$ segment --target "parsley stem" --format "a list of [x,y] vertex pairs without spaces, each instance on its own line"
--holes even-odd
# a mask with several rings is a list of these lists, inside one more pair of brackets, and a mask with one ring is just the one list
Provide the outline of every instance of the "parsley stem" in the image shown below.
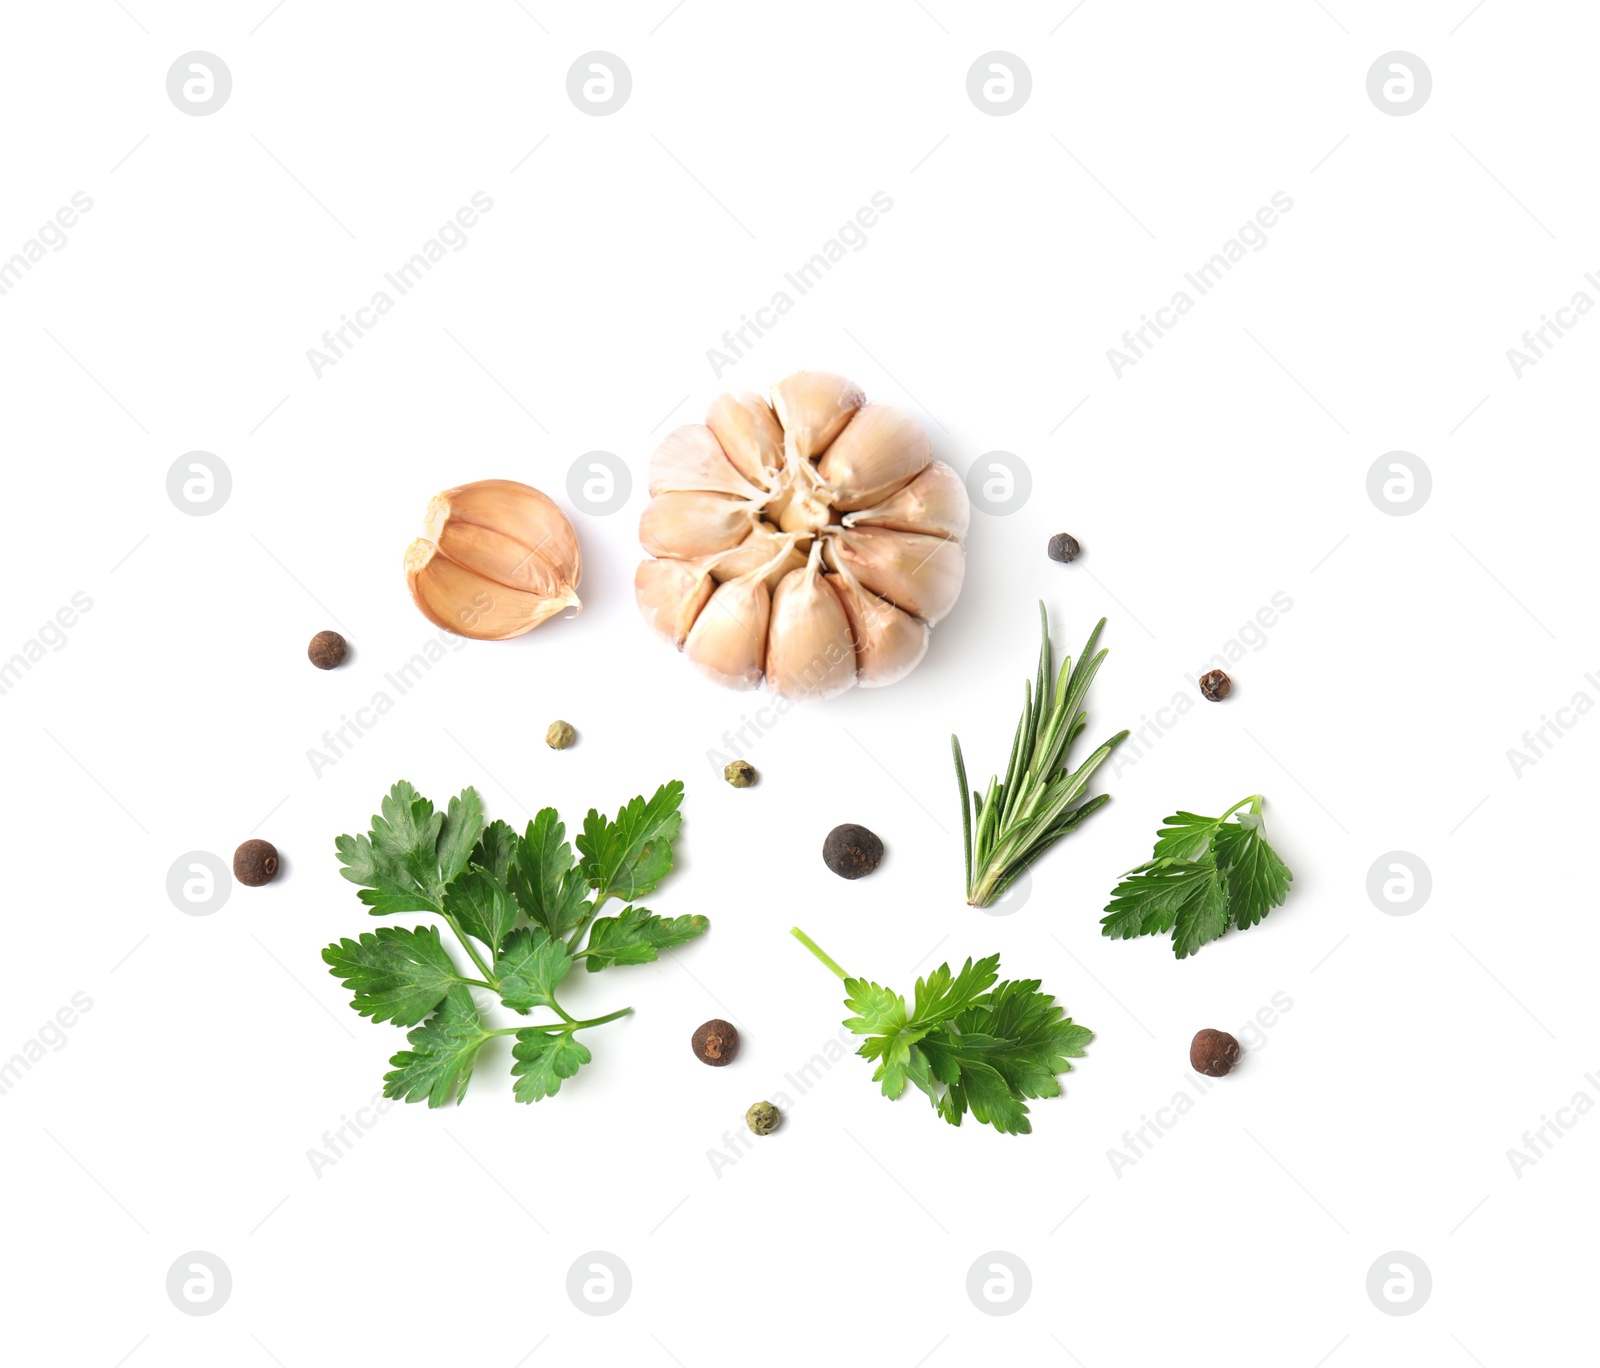
[[790,930],[792,935],[803,944],[806,948],[838,977],[842,980],[848,980],[850,976],[805,933],[799,927],[795,927]]
[[589,927],[599,911],[614,895],[607,890],[598,893],[595,901],[578,925],[567,942],[568,953],[575,955],[578,947]]
[[1232,814],[1248,804],[1253,814],[1259,814],[1264,795],[1256,794],[1241,800],[1228,809],[1219,820],[1219,824],[1226,821]]
[[569,1035],[574,1033],[578,1030],[606,1024],[632,1013],[634,1009],[627,1007],[593,1019],[575,1020],[568,1018],[564,1021],[495,1029],[487,1032],[488,1036],[515,1035],[525,1031],[552,1031]]
[[479,954],[468,937],[464,932],[455,917],[441,910],[441,914],[476,967],[488,982],[483,986],[496,990],[496,984],[492,970]]

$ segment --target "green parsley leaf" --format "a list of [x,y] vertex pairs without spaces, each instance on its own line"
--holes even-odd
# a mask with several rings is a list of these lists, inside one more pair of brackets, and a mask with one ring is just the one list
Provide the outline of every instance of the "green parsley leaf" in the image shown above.
[[508,939],[505,951],[495,962],[494,972],[502,1002],[514,1010],[525,1012],[536,1006],[555,1007],[554,989],[571,968],[572,958],[564,942],[550,937],[542,927],[517,929]]
[[1072,1022],[1051,995],[1040,993],[1038,980],[1020,980],[997,985],[985,1005],[961,1016],[957,1022],[964,1040],[969,1041],[978,1033],[1001,1043],[986,1055],[986,1062],[999,1071],[1016,1094],[1030,1098],[1059,1096],[1058,1075],[1071,1071],[1070,1059],[1083,1057],[1093,1032]]
[[916,983],[910,1012],[900,994],[873,982],[850,977],[797,927],[792,933],[844,982],[847,1006],[856,1014],[843,1023],[863,1040],[856,1053],[879,1064],[873,1076],[889,1099],[901,1097],[908,1082],[925,1094],[941,1117],[958,1126],[966,1114],[1006,1135],[1032,1132],[1024,1099],[1060,1095],[1057,1076],[1072,1069],[1068,1059],[1081,1057],[1093,1033],[1071,1021],[1037,980],[998,982],[999,956],[967,961],[957,974],[946,963]]
[[1180,959],[1196,953],[1199,948],[1220,936],[1229,927],[1229,905],[1223,880],[1213,866],[1204,879],[1195,881],[1193,893],[1185,899],[1178,911],[1173,938],[1174,955]]
[[961,1063],[960,1082],[950,1088],[954,1103],[952,1123],[959,1125],[961,1112],[969,1108],[976,1121],[993,1126],[1001,1134],[1026,1134],[1031,1132],[1027,1106],[1016,1097],[1004,1077],[988,1062],[973,1060]]
[[1153,859],[1128,872],[1113,890],[1102,921],[1102,934],[1119,939],[1172,932],[1175,957],[1186,958],[1233,927],[1248,928],[1285,901],[1292,875],[1265,840],[1260,794],[1239,802],[1217,819],[1182,811],[1166,819],[1156,838]]
[[384,1096],[395,1100],[416,1101],[426,1097],[429,1108],[444,1106],[454,1092],[458,1104],[465,1096],[478,1050],[490,1036],[482,1024],[468,989],[459,985],[451,990],[438,1011],[422,1026],[408,1033],[407,1039],[412,1048],[395,1054],[390,1061],[395,1069],[384,1076]]
[[672,867],[672,844],[678,834],[681,820],[679,810],[684,788],[680,780],[661,786],[648,802],[638,796],[620,810],[615,820],[609,820],[591,808],[576,839],[585,879],[603,895],[630,901],[650,893]]
[[332,971],[354,995],[351,1007],[376,1022],[392,1021],[401,1026],[415,1025],[435,1009],[460,978],[436,927],[399,928],[386,926],[361,934],[358,941],[345,938],[325,948],[321,955]]
[[565,840],[565,828],[554,808],[542,809],[527,828],[519,850],[509,869],[508,885],[532,922],[545,928],[552,937],[560,938],[575,930],[592,911],[585,875],[575,864],[572,850]]
[[496,953],[518,920],[519,906],[507,888],[483,867],[472,865],[454,879],[446,891],[443,902],[444,914],[455,919],[461,930],[486,945],[492,954]]
[[1112,900],[1106,910],[1110,915],[1103,919],[1104,934],[1116,938],[1131,938],[1138,935],[1163,934],[1172,930],[1186,907],[1209,897],[1219,881],[1214,861],[1153,861],[1129,873],[1113,891]]
[[1181,811],[1166,818],[1157,835],[1153,856],[1155,860],[1195,861],[1203,857],[1222,820]]
[[641,907],[627,906],[617,917],[601,917],[592,924],[586,948],[583,952],[589,972],[597,972],[611,965],[635,965],[656,961],[659,950],[681,945],[703,934],[709,927],[708,919],[700,915],[685,915],[670,919],[662,918]]
[[1273,909],[1285,902],[1292,877],[1289,870],[1267,843],[1263,835],[1259,816],[1243,812],[1235,823],[1221,827],[1216,840],[1216,857],[1227,883],[1228,901],[1233,924],[1241,929],[1253,926]]
[[440,829],[436,850],[438,884],[441,890],[450,884],[466,866],[484,831],[485,826],[480,798],[475,789],[469,787],[450,801]]
[[999,958],[997,953],[975,963],[969,957],[959,975],[952,977],[948,964],[942,965],[915,985],[912,1021],[929,1024],[950,1020],[982,997],[997,981]]
[[399,781],[383,801],[381,813],[372,818],[372,829],[367,836],[342,836],[335,840],[344,878],[362,886],[361,899],[377,916],[409,911],[441,911],[444,888],[460,872],[480,836],[483,826],[479,796],[470,788],[451,801],[448,813],[439,813],[405,781]]
[[502,820],[496,820],[487,826],[472,853],[469,863],[483,869],[502,884],[507,884],[511,865],[520,847],[520,841],[514,829]]
[[546,1033],[532,1028],[517,1032],[513,1054],[515,1061],[512,1071],[515,1078],[514,1095],[518,1102],[531,1103],[556,1094],[563,1081],[570,1078],[592,1058],[590,1051],[569,1033]]

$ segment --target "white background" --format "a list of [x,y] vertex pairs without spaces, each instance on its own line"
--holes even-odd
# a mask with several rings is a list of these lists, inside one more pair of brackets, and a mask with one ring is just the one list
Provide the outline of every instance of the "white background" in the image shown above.
[[[1600,217],[1591,166],[1597,21],[1587,6],[1289,0],[1240,5],[809,3],[331,5],[84,3],[7,8],[0,83],[6,149],[0,256],[16,251],[79,190],[94,207],[0,302],[11,582],[0,603],[0,655],[10,657],[79,590],[94,606],[0,702],[8,874],[0,1059],[22,1048],[79,991],[94,1005],[4,1096],[6,1356],[15,1362],[305,1365],[469,1355],[474,1363],[976,1362],[1513,1365],[1586,1343],[1599,1119],[1583,1116],[1519,1178],[1506,1153],[1581,1090],[1598,1101],[1589,848],[1599,721],[1585,718],[1519,778],[1506,753],[1600,669],[1592,628],[1593,382],[1600,322],[1584,320],[1518,380],[1505,350],[1584,285]],[[966,592],[907,682],[793,712],[749,750],[763,783],[736,793],[707,755],[760,699],[716,691],[646,633],[630,591],[648,453],[727,384],[766,384],[802,366],[835,369],[918,415],[956,468],[1003,449],[1032,469],[1032,499],[1009,518],[974,517]],[[589,1036],[596,1061],[549,1102],[514,1104],[505,1050],[487,1051],[462,1108],[394,1107],[320,1177],[307,1153],[373,1096],[402,1032],[357,1018],[317,952],[370,926],[332,854],[399,776],[440,802],[470,782],[512,823],[551,803],[572,821],[678,776],[688,784],[679,868],[651,905],[711,917],[710,935],[657,965],[597,975],[569,1004],[584,1016],[632,1003],[637,1015]],[[940,1123],[918,1098],[887,1103],[851,1056],[802,1097],[787,1082],[838,1030],[840,986],[786,935],[799,922],[851,970],[909,989],[918,969],[998,950],[1008,973],[1038,978],[1098,1037],[1025,1138]],[[1294,605],[1234,667],[1235,697],[1196,708],[1104,787],[1114,803],[1037,868],[1028,904],[1007,918],[964,906],[948,735],[959,730],[976,783],[1003,761],[1044,597],[1062,650],[1109,617],[1089,741],[1152,716],[1280,590]],[[582,615],[507,644],[464,643],[320,778],[306,753],[433,635],[407,598],[399,561],[436,489],[496,475],[565,495],[567,469],[589,450],[617,452],[638,478],[622,513],[575,519],[585,556]],[[1296,883],[1284,909],[1178,963],[1165,941],[1106,942],[1097,923],[1110,886],[1176,806],[1212,812],[1258,790]],[[1293,1009],[1136,1164],[1115,1170],[1107,1153],[1182,1088],[1193,1031],[1241,1028],[1280,992]],[[320,379],[305,354],[479,190],[495,201],[468,240]],[[1280,190],[1294,201],[1267,241],[1120,379],[1105,354]],[[720,380],[705,353],[880,190],[893,211]],[[174,910],[164,879],[185,851],[229,853],[251,832],[279,845],[287,874],[199,919]],[[597,1248],[627,1262],[634,1292],[618,1315],[583,1317],[564,1292],[568,1265]],[[221,1257],[235,1286],[219,1314],[180,1316],[163,1290],[171,1261],[191,1249]],[[982,1316],[963,1292],[969,1266],[992,1249],[1027,1263],[1033,1297],[1009,1319]],[[1409,850],[1432,870],[1432,899],[1412,917],[1382,916],[1364,889],[1374,859]],[[179,113],[164,88],[174,58],[199,48],[229,64],[232,98],[208,118]],[[1364,1291],[1368,1266],[1392,1249],[1426,1262],[1434,1292],[1415,1316],[1382,1316]],[[176,511],[163,483],[174,458],[201,449],[227,462],[233,495],[209,518]],[[1366,495],[1368,466],[1394,449],[1426,461],[1434,493],[1413,517],[1387,517]],[[599,119],[568,100],[566,70],[586,51],[618,53],[633,72],[629,103]],[[998,48],[1028,64],[1032,98],[1009,118],[980,113],[965,93],[972,61]],[[1435,82],[1419,113],[1390,118],[1365,93],[1375,57],[1416,52]],[[890,850],[877,875],[849,885],[821,866],[822,834],[846,819],[873,826]],[[708,1071],[687,1050],[695,1024],[729,1015],[746,1038],[736,1066]],[[784,1128],[718,1167],[748,1103],[786,1092]],[[306,665],[306,639],[335,625],[353,641],[353,662],[327,675]],[[1072,568],[1043,555],[1060,529],[1086,548]],[[558,715],[582,734],[563,755],[541,741]]]

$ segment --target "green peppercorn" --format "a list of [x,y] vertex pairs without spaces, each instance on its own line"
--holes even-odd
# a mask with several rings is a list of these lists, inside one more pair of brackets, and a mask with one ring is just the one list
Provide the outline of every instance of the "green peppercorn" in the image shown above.
[[556,750],[563,750],[572,746],[575,740],[576,734],[575,730],[570,723],[559,719],[550,724],[545,737],[547,745]]
[[745,1117],[746,1123],[751,1132],[759,1136],[765,1136],[776,1130],[781,1120],[781,1112],[769,1101],[761,1101],[751,1106],[747,1111]]
[[727,783],[736,788],[748,788],[756,782],[757,772],[749,762],[741,759],[730,762],[724,769],[724,777]]

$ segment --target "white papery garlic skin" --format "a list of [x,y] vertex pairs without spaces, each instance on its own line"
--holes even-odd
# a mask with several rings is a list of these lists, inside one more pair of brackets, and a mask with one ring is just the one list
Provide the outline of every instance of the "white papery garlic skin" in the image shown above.
[[869,403],[857,385],[832,373],[801,371],[774,386],[769,399],[746,392],[721,395],[711,403],[704,425],[687,425],[669,433],[649,465],[650,502],[641,518],[640,541],[652,558],[639,565],[635,588],[641,611],[653,629],[684,652],[705,675],[728,688],[759,687],[794,700],[833,697],[857,683],[870,688],[894,683],[915,668],[927,650],[930,626],[951,611],[962,587],[970,503],[959,475],[933,458],[926,434],[913,417],[889,406]]

